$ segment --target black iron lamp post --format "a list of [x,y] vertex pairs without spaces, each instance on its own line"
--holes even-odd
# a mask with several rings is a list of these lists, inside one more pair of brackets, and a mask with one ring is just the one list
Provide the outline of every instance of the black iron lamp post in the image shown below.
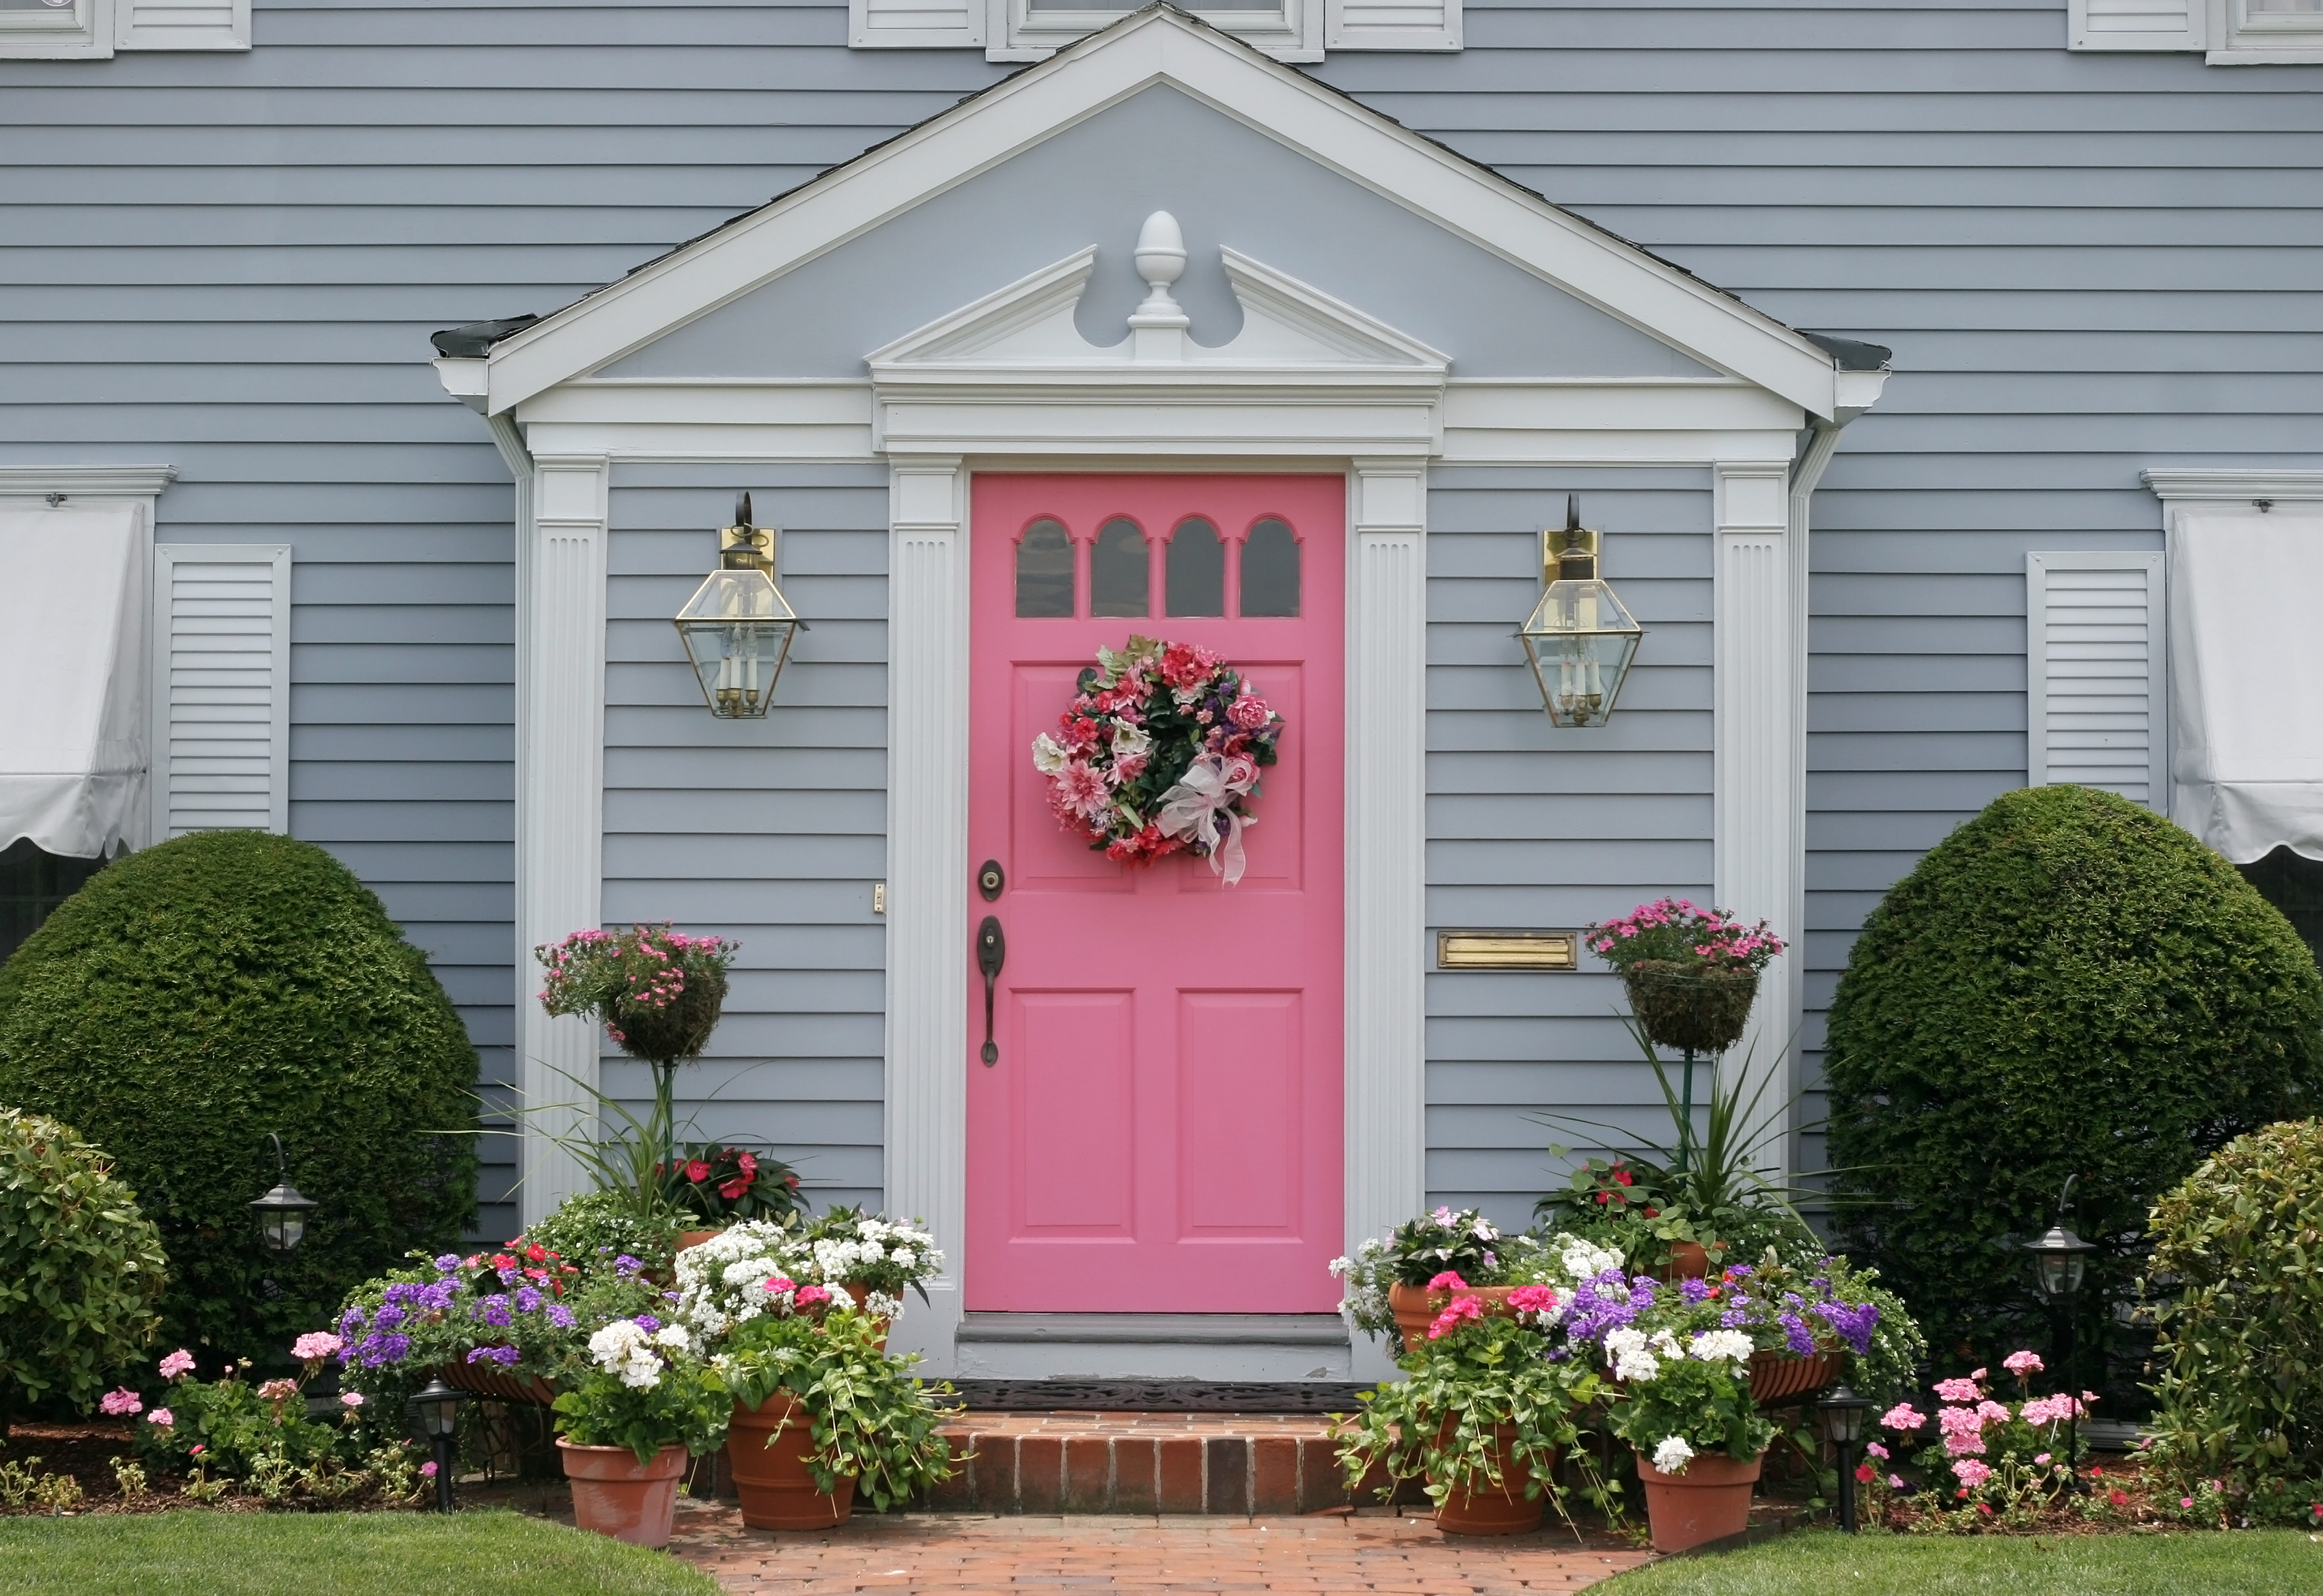
[[2035,1292],[2051,1312],[2052,1323],[2052,1348],[2070,1402],[2066,1459],[2073,1470],[2073,1490],[2080,1490],[2078,1459],[2078,1417],[2080,1408],[2076,1371],[2076,1303],[2086,1275],[2087,1255],[2098,1250],[2063,1225],[2076,1176],[2069,1178],[2059,1197],[2057,1222],[2037,1240],[2022,1244],[2034,1259]]
[[1848,1534],[1857,1532],[1856,1453],[1862,1437],[1867,1413],[1875,1405],[1871,1399],[1859,1395],[1843,1384],[1819,1400],[1816,1407],[1824,1414],[1826,1433],[1836,1447],[1838,1453],[1840,1528]]
[[272,1252],[285,1253],[297,1248],[303,1238],[308,1215],[320,1205],[306,1197],[289,1183],[286,1158],[278,1134],[267,1133],[277,1156],[280,1179],[277,1185],[249,1206],[257,1211],[265,1244]]
[[452,1487],[452,1452],[460,1406],[467,1399],[464,1393],[448,1386],[436,1377],[410,1399],[408,1405],[418,1419],[420,1429],[432,1444],[436,1471],[437,1510],[447,1515],[454,1510]]

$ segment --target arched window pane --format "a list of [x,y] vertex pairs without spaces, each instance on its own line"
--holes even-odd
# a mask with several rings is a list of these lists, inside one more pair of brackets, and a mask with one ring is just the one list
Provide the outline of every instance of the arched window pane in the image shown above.
[[1030,526],[1017,547],[1015,574],[1015,614],[1024,618],[1070,618],[1074,612],[1074,563],[1072,547],[1064,526],[1051,518],[1042,518]]
[[1198,517],[1183,522],[1173,533],[1166,555],[1166,614],[1175,617],[1223,617],[1225,613],[1225,551],[1215,526]]
[[1259,522],[1251,531],[1244,547],[1241,564],[1240,614],[1244,617],[1297,617],[1299,613],[1300,562],[1299,546],[1289,526],[1271,517]]
[[1147,539],[1138,526],[1125,518],[1107,521],[1099,530],[1092,553],[1091,615],[1100,617],[1143,617],[1149,614],[1150,568]]

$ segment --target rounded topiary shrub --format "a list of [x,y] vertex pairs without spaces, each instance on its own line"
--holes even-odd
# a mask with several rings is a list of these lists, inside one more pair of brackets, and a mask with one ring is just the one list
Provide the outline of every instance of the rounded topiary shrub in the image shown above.
[[[250,832],[207,832],[175,839],[115,863],[63,903],[0,969],[0,1100],[65,1121],[104,1147],[159,1228],[172,1267],[162,1309],[167,1341],[277,1361],[294,1335],[324,1325],[349,1288],[420,1246],[437,1250],[454,1242],[473,1208],[476,1057],[460,1021],[420,952],[404,941],[375,897],[322,848],[292,839]],[[275,1255],[262,1246],[250,1204],[278,1179],[268,1132],[280,1135],[294,1185],[319,1204],[296,1252]]]
[[2203,1163],[2158,1203],[2151,1216],[2155,1285],[2174,1296],[2162,1309],[2156,1431],[2158,1455],[2191,1475],[2233,1475],[2243,1491],[2257,1494],[2267,1482],[2308,1481],[2323,1475],[2323,1121],[2280,1123],[2236,1140]]
[[2082,1295],[2083,1383],[2093,1385],[2114,1324],[2107,1307],[2130,1294],[2149,1206],[2212,1150],[2251,1128],[2311,1110],[2323,1086],[2323,977],[2290,924],[2223,860],[2171,822],[2111,793],[2068,785],[2009,792],[1932,850],[1868,918],[1831,1007],[1825,1069],[1831,1096],[1830,1151],[1850,1242],[1914,1307],[1942,1364],[1993,1364],[2015,1346],[2051,1344],[2019,1243],[2048,1227],[2066,1179],[2078,1175],[2072,1226],[2098,1246]]
[[56,1397],[87,1410],[114,1371],[142,1356],[158,1325],[155,1305],[165,1285],[165,1261],[155,1227],[139,1210],[134,1191],[115,1177],[106,1154],[54,1120],[0,1106],[0,1439],[5,1438],[12,1410]]

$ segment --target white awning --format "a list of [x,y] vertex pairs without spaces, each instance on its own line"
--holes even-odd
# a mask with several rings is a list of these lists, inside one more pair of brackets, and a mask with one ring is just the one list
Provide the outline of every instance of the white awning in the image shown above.
[[2172,817],[2234,863],[2250,863],[2284,845],[2310,858],[2323,859],[2323,515],[2282,507],[2272,513],[2181,511],[2172,533],[2169,555],[2170,665],[2173,731]]
[[85,506],[69,503],[56,507],[0,508],[0,601],[7,619],[0,628],[0,848],[26,837],[49,853],[94,858],[142,839],[146,801],[146,616],[150,535],[141,506],[116,503]]

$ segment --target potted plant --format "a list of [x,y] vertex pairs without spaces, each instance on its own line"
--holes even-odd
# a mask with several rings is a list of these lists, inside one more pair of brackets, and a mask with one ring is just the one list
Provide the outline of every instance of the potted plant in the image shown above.
[[1750,1335],[1739,1329],[1713,1328],[1681,1335],[1666,1328],[1649,1332],[1632,1325],[1614,1328],[1602,1338],[1602,1353],[1621,1395],[1608,1412],[1609,1427],[1635,1449],[1655,1549],[1669,1554],[1744,1531],[1764,1452],[1777,1433],[1775,1426],[1759,1415],[1750,1397],[1749,1366],[1754,1348]]
[[745,1148],[713,1142],[686,1147],[675,1161],[654,1169],[667,1200],[684,1224],[675,1238],[679,1249],[701,1243],[738,1220],[767,1218],[784,1220],[804,1213],[798,1175],[789,1165],[774,1156]]
[[1687,1053],[1722,1053],[1740,1039],[1755,998],[1759,971],[1786,946],[1764,921],[1747,928],[1723,910],[1698,908],[1689,901],[1665,898],[1619,918],[1590,926],[1587,944],[1621,975],[1640,1027],[1651,1040]]
[[1475,1297],[1490,1311],[1504,1311],[1504,1300],[1513,1289],[1529,1284],[1566,1285],[1621,1263],[1621,1257],[1574,1238],[1504,1234],[1474,1209],[1455,1212],[1440,1207],[1400,1226],[1385,1238],[1366,1239],[1353,1256],[1334,1260],[1329,1270],[1343,1284],[1341,1308],[1358,1330],[1375,1338],[1393,1335],[1398,1352],[1416,1346],[1456,1291]]
[[897,1358],[884,1353],[884,1325],[822,1288],[775,1278],[759,1286],[767,1310],[730,1327],[715,1363],[733,1399],[726,1451],[746,1526],[767,1529],[820,1529],[846,1522],[858,1490],[883,1513],[916,1497],[952,1472],[950,1446],[940,1427],[960,1410],[939,1400],[951,1387],[930,1387],[912,1374],[918,1354]]
[[560,1143],[589,1169],[600,1187],[622,1190],[639,1215],[683,1215],[680,1189],[690,1182],[671,1178],[692,1164],[679,1142],[673,1081],[678,1064],[699,1056],[718,1024],[738,943],[720,938],[675,932],[666,922],[616,934],[591,927],[534,950],[546,973],[538,999],[547,1014],[592,1015],[624,1052],[652,1066],[654,1103],[643,1120],[587,1082],[576,1083],[595,1100],[600,1117],[621,1121],[623,1133],[601,1140],[586,1133],[559,1137]]
[[1555,1357],[1550,1328],[1564,1299],[1548,1285],[1510,1289],[1496,1313],[1476,1293],[1455,1292],[1399,1362],[1406,1377],[1362,1394],[1363,1409],[1339,1446],[1339,1463],[1354,1481],[1379,1472],[1383,1500],[1401,1479],[1424,1478],[1439,1527],[1449,1534],[1511,1535],[1538,1528],[1551,1500],[1564,1511],[1555,1470],[1578,1435],[1575,1415],[1599,1396],[1600,1378],[1588,1362]]
[[678,1315],[704,1335],[716,1337],[767,1312],[763,1282],[777,1277],[845,1295],[877,1322],[877,1334],[884,1337],[886,1324],[902,1310],[902,1293],[907,1286],[924,1296],[924,1281],[941,1272],[943,1256],[926,1230],[848,1209],[834,1209],[802,1228],[767,1219],[745,1220],[677,1256]]
[[663,1547],[670,1538],[676,1492],[688,1454],[707,1453],[723,1442],[731,1400],[716,1371],[694,1355],[693,1338],[684,1326],[643,1315],[609,1323],[590,1337],[584,1371],[573,1377],[554,1402],[562,1432],[558,1439],[579,1527],[645,1547]]

